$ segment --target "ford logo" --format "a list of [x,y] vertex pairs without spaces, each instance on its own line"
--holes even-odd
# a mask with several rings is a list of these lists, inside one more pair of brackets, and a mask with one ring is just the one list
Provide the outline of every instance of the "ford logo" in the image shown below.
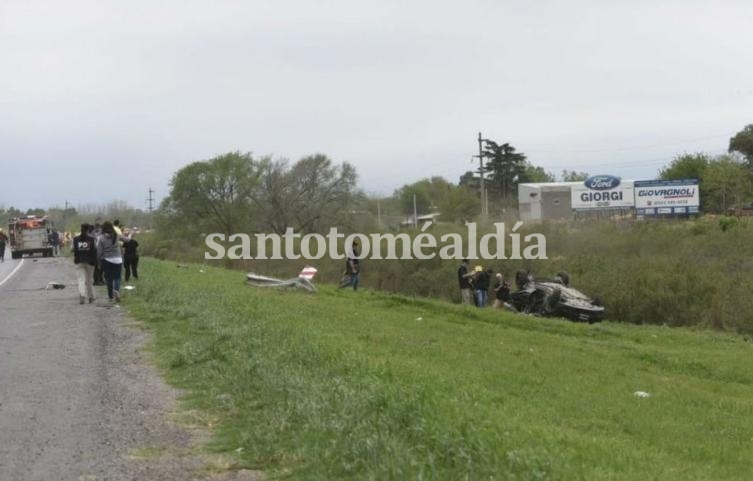
[[619,186],[621,181],[619,177],[610,175],[595,175],[588,178],[584,181],[584,185],[588,188],[594,190],[606,190],[613,189]]

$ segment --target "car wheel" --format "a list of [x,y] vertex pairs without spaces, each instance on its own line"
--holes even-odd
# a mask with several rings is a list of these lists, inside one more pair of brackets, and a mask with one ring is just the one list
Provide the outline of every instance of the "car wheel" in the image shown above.
[[568,273],[564,271],[560,271],[557,275],[562,281],[562,285],[569,286],[570,282],[570,277]]

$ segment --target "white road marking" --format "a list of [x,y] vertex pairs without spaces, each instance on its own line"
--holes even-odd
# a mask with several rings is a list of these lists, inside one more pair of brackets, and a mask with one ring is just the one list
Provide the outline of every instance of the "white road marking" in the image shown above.
[[1,281],[0,282],[0,286],[1,286],[11,278],[20,268],[23,264],[24,263],[24,259],[22,258],[18,265]]

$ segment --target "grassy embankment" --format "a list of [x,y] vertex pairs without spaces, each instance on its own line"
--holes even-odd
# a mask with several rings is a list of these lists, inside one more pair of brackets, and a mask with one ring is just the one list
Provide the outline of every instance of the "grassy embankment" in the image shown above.
[[[663,220],[639,222],[589,222],[565,224],[528,224],[519,230],[524,235],[531,232],[543,233],[547,241],[547,260],[513,260],[472,261],[503,272],[511,278],[518,269],[529,270],[538,276],[549,277],[562,270],[570,272],[573,285],[589,295],[603,297],[609,319],[640,324],[667,324],[671,326],[702,326],[753,334],[753,222],[749,219],[724,218],[735,225],[726,230],[720,229],[720,218],[705,216],[696,220]],[[362,280],[365,285],[384,291],[459,301],[455,275],[459,261],[436,258],[429,260],[364,260]],[[182,236],[165,240],[154,239],[144,243],[144,252],[173,260],[202,262],[207,246],[195,235],[195,245],[188,245]],[[226,260],[210,262],[216,265],[286,277],[296,275],[307,261],[299,260]],[[335,282],[343,272],[342,262],[324,259],[309,262],[320,270],[319,280]],[[440,224],[429,229],[437,238],[446,233],[459,232],[467,243],[463,226]],[[509,237],[506,241],[507,257],[511,255]],[[480,228],[479,237],[489,230]],[[416,231],[406,231],[412,238]]]
[[[753,467],[753,345],[738,336],[706,331],[609,323],[591,326],[550,319],[537,319],[429,300],[419,300],[366,291],[338,291],[325,284],[315,296],[297,292],[274,292],[246,286],[238,271],[192,266],[177,269],[174,263],[144,259],[138,289],[129,293],[123,304],[155,333],[154,356],[171,383],[186,390],[185,407],[196,410],[217,435],[207,449],[226,454],[235,467],[252,467],[286,479],[329,480],[498,479],[545,480],[749,480]],[[637,389],[651,393],[647,399],[634,396]]]

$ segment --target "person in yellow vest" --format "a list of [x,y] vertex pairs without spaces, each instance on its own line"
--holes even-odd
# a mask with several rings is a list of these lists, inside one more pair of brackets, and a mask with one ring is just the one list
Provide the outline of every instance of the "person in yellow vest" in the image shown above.
[[113,228],[118,237],[122,237],[123,235],[122,229],[121,229],[120,225],[120,221],[117,219],[116,218],[113,222]]

